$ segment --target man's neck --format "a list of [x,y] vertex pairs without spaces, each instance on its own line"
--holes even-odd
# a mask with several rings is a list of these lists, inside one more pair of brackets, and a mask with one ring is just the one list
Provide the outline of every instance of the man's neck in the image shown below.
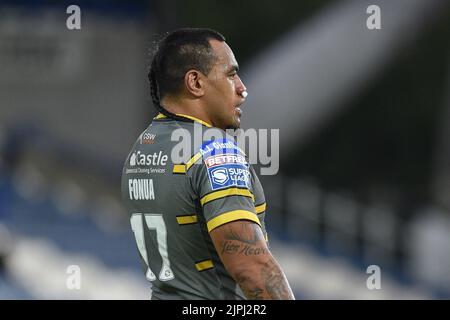
[[191,117],[198,119],[204,122],[210,126],[212,126],[212,123],[208,116],[204,111],[204,109],[198,103],[198,101],[185,99],[165,98],[161,101],[161,105],[168,111],[174,114]]

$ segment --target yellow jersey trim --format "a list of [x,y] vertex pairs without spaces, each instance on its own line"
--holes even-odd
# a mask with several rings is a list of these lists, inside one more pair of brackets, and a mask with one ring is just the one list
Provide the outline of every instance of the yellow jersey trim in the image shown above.
[[208,127],[212,127],[212,125],[202,120],[195,117],[183,114],[175,114],[178,116],[184,117],[192,120]]
[[210,269],[214,267],[213,261],[209,259],[207,260],[206,260],[196,263],[195,266],[198,272],[203,271]]
[[201,157],[202,159],[202,154],[199,152],[193,156],[186,164],[186,171],[187,171],[191,168],[193,164],[197,162]]
[[167,118],[167,116],[163,115],[165,114],[160,113],[155,117],[153,118],[156,119],[160,119]]
[[263,213],[266,209],[266,203],[263,203],[263,204],[256,206],[255,205],[255,210],[257,214],[259,214]]
[[[212,127],[212,125],[202,120],[195,117],[183,114],[175,114],[178,116],[184,117],[199,123],[208,127]],[[160,113],[153,119],[162,119],[167,118],[167,116],[161,113]]]
[[191,168],[193,164],[199,160],[202,156],[200,152],[196,154],[186,163],[188,164],[175,164],[173,167],[173,173],[176,174],[184,174]]
[[185,174],[186,172],[186,165],[182,164],[175,164],[173,167],[173,173],[176,174]]
[[179,225],[181,225],[192,224],[197,223],[197,215],[193,215],[177,216],[176,218]]
[[229,188],[221,190],[210,193],[206,195],[200,199],[200,204],[203,206],[207,203],[217,199],[223,198],[225,197],[237,195],[249,197],[254,201],[254,195],[247,189],[242,189],[234,187]]
[[207,224],[208,232],[210,232],[214,229],[224,224],[237,220],[249,220],[254,222],[261,226],[260,222],[255,213],[245,210],[233,210],[235,211],[230,211],[222,214],[210,220]]

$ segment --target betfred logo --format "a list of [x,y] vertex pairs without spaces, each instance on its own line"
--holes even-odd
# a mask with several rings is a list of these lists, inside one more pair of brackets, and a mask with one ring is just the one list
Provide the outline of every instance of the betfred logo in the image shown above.
[[209,168],[220,165],[231,164],[238,164],[247,165],[247,163],[245,157],[241,155],[231,154],[221,154],[223,155],[219,155],[211,156],[205,159],[205,163],[208,168]]

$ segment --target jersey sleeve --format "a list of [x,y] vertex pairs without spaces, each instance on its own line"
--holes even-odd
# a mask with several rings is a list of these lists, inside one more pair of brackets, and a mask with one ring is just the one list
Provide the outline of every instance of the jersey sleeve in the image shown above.
[[[207,226],[209,232],[218,227],[229,222],[237,220],[249,220],[261,225],[255,207],[255,190],[254,186],[255,180],[254,173],[243,152],[233,141],[226,139],[215,141],[203,144],[197,154],[191,159],[196,164],[188,163],[188,174],[190,175],[194,190],[198,198]],[[264,201],[259,195],[258,201]]]

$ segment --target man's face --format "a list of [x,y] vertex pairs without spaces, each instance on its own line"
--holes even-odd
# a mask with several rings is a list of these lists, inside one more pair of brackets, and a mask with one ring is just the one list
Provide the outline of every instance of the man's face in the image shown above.
[[237,62],[231,49],[226,43],[215,40],[210,40],[210,43],[217,58],[216,62],[212,68],[206,79],[205,96],[204,96],[207,107],[207,112],[212,122],[213,126],[223,129],[240,127],[240,120],[242,111],[240,107],[245,100],[241,94],[247,89],[237,74],[238,68]]

